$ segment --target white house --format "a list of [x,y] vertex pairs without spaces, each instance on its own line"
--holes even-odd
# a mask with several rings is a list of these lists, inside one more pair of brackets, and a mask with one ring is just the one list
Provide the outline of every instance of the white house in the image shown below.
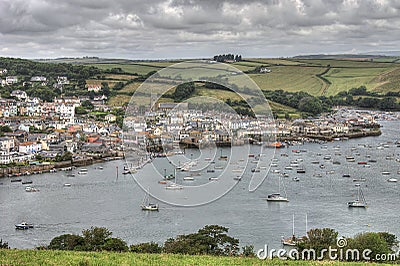
[[110,123],[117,121],[116,120],[116,116],[112,114],[108,114],[105,116],[105,120],[109,122]]
[[61,85],[65,85],[69,84],[68,78],[65,76],[58,76],[57,79],[57,84]]
[[7,76],[6,79],[6,84],[9,85],[15,84],[18,83],[18,78],[15,76]]
[[42,143],[32,142],[24,142],[19,145],[19,152],[22,153],[30,154],[40,152],[42,149]]
[[95,92],[99,92],[101,89],[101,85],[93,84],[89,84],[91,85],[87,85],[87,89],[89,93],[91,91]]
[[0,140],[0,151],[4,151],[8,152],[12,150],[14,148],[15,144],[14,138],[6,137],[1,137]]
[[43,76],[33,76],[30,81],[33,82],[46,82],[47,80],[47,78]]
[[28,97],[27,93],[24,91],[19,90],[15,90],[11,92],[10,96],[18,98],[21,101],[25,101]]
[[270,73],[271,71],[272,70],[266,67],[261,67],[260,72],[261,73]]

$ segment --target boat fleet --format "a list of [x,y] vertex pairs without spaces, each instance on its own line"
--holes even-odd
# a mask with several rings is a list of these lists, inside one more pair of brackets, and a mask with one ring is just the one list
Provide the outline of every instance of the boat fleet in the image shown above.
[[[363,168],[370,168],[378,162],[377,158],[372,158],[371,153],[371,148],[386,151],[394,147],[387,143],[375,146],[367,144],[359,144],[358,147],[351,147],[347,155],[342,155],[340,144],[333,147],[334,153],[325,153],[329,150],[328,145],[322,145],[320,149],[324,152],[316,152],[317,159],[313,158],[308,165],[313,173],[312,177],[322,178],[329,175],[336,174],[336,170],[327,170],[329,165],[340,165],[344,162],[346,166],[338,168],[338,171],[346,171],[340,177],[348,178],[355,183],[356,193],[349,189],[349,193],[354,193],[354,199],[346,203],[349,208],[367,208],[368,206],[362,187],[368,185],[362,185],[368,182],[368,174],[365,174]],[[275,168],[279,167],[286,172],[280,172],[279,169],[269,171],[272,177],[275,174],[279,174],[279,180],[273,182],[278,182],[278,191],[267,195],[266,201],[271,202],[290,202],[285,188],[283,178],[291,177],[291,173],[304,174],[308,172],[303,165],[303,159],[297,158],[289,161],[289,165],[278,164],[276,160],[272,160],[271,167]],[[393,167],[393,162],[400,162],[400,153],[384,155],[380,157],[382,161],[378,167],[387,167],[390,163]],[[398,183],[398,178],[389,170],[384,170],[380,172],[383,177],[388,176],[386,181],[390,183]],[[293,149],[291,152],[285,152],[279,155],[285,157],[298,156],[308,151]],[[351,168],[354,172],[358,175],[353,177],[345,170]],[[300,178],[297,176],[293,176],[291,181],[299,182]],[[400,164],[396,174],[400,176]],[[354,167],[361,167],[359,171],[354,171]],[[366,154],[364,155],[362,149],[366,149]],[[294,242],[288,239],[287,243]],[[378,166],[373,166],[376,170]]]

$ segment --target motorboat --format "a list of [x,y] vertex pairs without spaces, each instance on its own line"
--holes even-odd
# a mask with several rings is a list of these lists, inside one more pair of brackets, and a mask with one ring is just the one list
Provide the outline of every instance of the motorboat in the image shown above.
[[39,192],[39,189],[37,189],[33,187],[27,186],[26,188],[25,186],[25,191],[28,192]]
[[34,225],[32,224],[30,224],[26,222],[22,222],[18,224],[15,224],[16,229],[21,230],[26,230],[34,227]]
[[275,193],[268,195],[266,199],[267,201],[282,202],[289,202],[289,200],[285,197],[283,196],[279,193]]

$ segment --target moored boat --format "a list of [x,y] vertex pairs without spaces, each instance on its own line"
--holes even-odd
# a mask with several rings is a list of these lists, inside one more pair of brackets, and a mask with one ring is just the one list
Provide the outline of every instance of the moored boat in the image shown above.
[[22,222],[18,224],[15,224],[16,229],[21,230],[26,230],[34,227],[34,225],[32,224],[30,224],[26,222]]

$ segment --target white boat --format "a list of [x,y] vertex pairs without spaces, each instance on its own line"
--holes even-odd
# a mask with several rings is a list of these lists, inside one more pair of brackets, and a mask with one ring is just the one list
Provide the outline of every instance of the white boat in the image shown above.
[[25,191],[28,192],[39,192],[39,189],[37,189],[33,187],[27,186],[26,188],[25,186]]
[[233,169],[232,172],[242,172],[244,170],[240,169]]
[[[281,177],[279,177],[279,184],[278,193],[273,193],[268,195],[266,199],[267,201],[282,202],[288,202],[289,200],[288,201],[286,194],[286,190],[283,181]],[[281,187],[283,188],[284,196],[281,195]]]
[[287,166],[286,165],[285,170],[292,170],[294,168],[291,166]]
[[168,185],[165,187],[167,190],[179,190],[183,189],[183,186],[179,185],[175,183],[172,183]]
[[190,176],[187,176],[182,179],[185,181],[194,181],[194,178]]
[[217,181],[220,180],[216,177],[210,177],[209,180],[212,181]]
[[382,175],[390,175],[390,172],[386,171],[382,172]]
[[21,230],[26,230],[34,227],[33,224],[30,224],[26,222],[22,222],[18,224],[15,224],[16,229]]
[[159,208],[158,204],[150,203],[150,197],[149,190],[148,190],[144,197],[141,205],[141,209],[145,211],[158,211],[159,209]]
[[366,178],[355,178],[354,177],[353,182],[365,182],[366,180]]
[[297,177],[293,177],[292,180],[297,182],[301,180]]
[[241,176],[237,176],[237,177],[232,178],[237,181],[241,181],[242,177]]
[[86,169],[80,169],[78,172],[78,174],[82,175],[86,175],[88,172],[88,170]]
[[398,179],[394,178],[390,178],[386,181],[391,182],[398,182]]
[[357,190],[357,197],[354,201],[348,202],[348,207],[353,207],[366,208],[368,206],[365,199],[363,194],[361,188],[360,184],[356,184]]
[[66,183],[65,182],[64,187],[71,187],[71,184],[70,183]]

